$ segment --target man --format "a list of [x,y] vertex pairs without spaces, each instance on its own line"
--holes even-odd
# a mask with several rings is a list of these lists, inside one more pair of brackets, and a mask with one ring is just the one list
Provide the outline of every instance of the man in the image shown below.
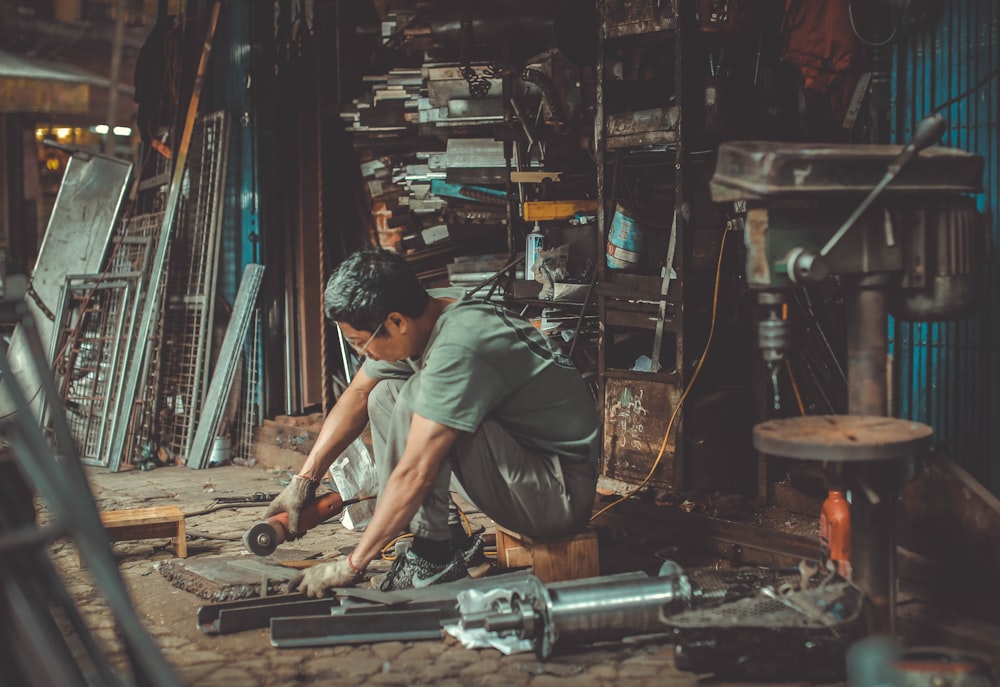
[[387,542],[407,528],[415,535],[410,550],[398,558],[380,587],[385,591],[417,587],[464,578],[468,562],[483,548],[479,538],[453,546],[449,525],[450,485],[503,527],[537,538],[565,536],[583,528],[591,515],[597,477],[598,421],[592,396],[574,367],[551,348],[546,337],[526,321],[486,302],[428,294],[401,255],[365,248],[346,259],[330,277],[324,295],[324,310],[365,363],[330,412],[302,469],[269,507],[268,516],[287,510],[291,530],[296,534],[302,506],[315,496],[315,488],[334,460],[370,423],[379,489],[376,509],[357,547],[347,556],[310,568],[294,586],[311,596],[321,596],[327,589],[356,583]]

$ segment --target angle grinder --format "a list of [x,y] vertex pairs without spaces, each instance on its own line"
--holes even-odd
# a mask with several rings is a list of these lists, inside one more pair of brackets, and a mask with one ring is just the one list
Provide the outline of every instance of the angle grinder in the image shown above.
[[[278,544],[295,539],[288,530],[288,513],[280,513],[264,521],[255,524],[243,535],[243,541],[247,549],[258,556],[267,556],[274,552]],[[304,507],[300,517],[300,525],[304,532],[315,527],[342,512],[345,507],[372,497],[353,498],[344,501],[338,492],[330,492],[315,499]]]

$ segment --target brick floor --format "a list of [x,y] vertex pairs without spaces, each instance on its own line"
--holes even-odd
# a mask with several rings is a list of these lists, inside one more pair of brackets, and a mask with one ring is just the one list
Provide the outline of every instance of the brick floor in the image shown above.
[[[196,609],[208,602],[194,594],[177,588],[155,569],[157,563],[175,557],[169,539],[114,543],[113,549],[137,610],[168,661],[186,683],[197,687],[307,684],[432,685],[439,687],[479,685],[548,687],[561,685],[585,687],[624,684],[637,687],[668,684],[680,687],[697,684],[697,676],[675,669],[671,644],[664,637],[584,647],[568,647],[541,664],[531,653],[505,656],[493,649],[469,650],[453,639],[300,649],[273,649],[267,629],[211,637],[196,628]],[[207,507],[218,497],[278,492],[289,473],[230,465],[202,470],[174,467],[112,474],[104,470],[88,470],[95,500],[102,511],[175,504],[187,514]],[[263,507],[225,509],[186,519],[188,531],[229,539],[189,539],[189,562],[243,554],[242,533],[262,517]],[[76,567],[69,543],[56,543],[52,555],[88,625],[108,646],[108,654],[113,664],[124,660],[109,611],[90,583],[87,571]],[[297,542],[282,545],[327,556],[352,549],[359,535],[332,521],[317,527]],[[477,512],[469,513],[473,524],[489,527],[493,523]]]

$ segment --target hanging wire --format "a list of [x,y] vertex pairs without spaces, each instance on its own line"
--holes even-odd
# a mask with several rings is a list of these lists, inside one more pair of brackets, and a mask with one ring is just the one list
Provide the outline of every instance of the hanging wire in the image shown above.
[[[894,39],[898,32],[903,14],[903,12],[900,12],[900,19],[893,28],[889,36],[881,42],[874,42],[862,36],[857,28],[853,13],[852,3],[848,1],[848,14],[851,27],[854,34],[862,43],[870,47],[881,47],[887,45]],[[908,7],[909,2],[905,3]]]
[[719,293],[723,258],[725,250],[726,235],[724,232],[720,244],[714,287],[710,329],[702,354],[688,383],[675,406],[667,425],[659,452],[648,473],[639,485],[626,494],[620,497],[591,516],[590,521],[594,520],[612,508],[635,495],[649,482],[666,452],[672,430],[677,417],[705,362],[713,340],[717,321]]

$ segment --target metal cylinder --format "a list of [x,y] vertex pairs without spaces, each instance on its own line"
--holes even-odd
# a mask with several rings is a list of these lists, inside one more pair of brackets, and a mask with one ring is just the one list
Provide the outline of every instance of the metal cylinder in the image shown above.
[[644,634],[662,629],[665,617],[690,606],[693,595],[692,586],[677,564],[668,561],[661,570],[661,576],[621,581],[611,581],[557,588],[549,588],[539,585],[530,601],[539,622],[534,639],[536,654],[543,658],[551,655],[557,642],[561,644],[580,644]]
[[911,461],[904,457],[894,460],[864,462],[852,466],[846,474],[847,482],[851,489],[850,519],[856,525],[851,528],[851,568],[853,581],[867,596],[872,608],[871,619],[873,633],[895,634],[897,565],[896,560],[896,531],[898,500],[901,487],[912,468]]
[[887,375],[888,320],[888,304],[886,290],[879,288],[862,288],[846,289],[845,299],[847,314],[848,413],[852,415],[868,415],[885,416],[888,410]]

